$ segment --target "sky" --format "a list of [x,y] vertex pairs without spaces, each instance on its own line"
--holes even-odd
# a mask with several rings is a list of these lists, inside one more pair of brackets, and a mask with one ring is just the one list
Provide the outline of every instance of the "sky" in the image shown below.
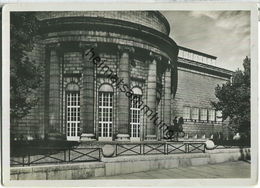
[[167,19],[170,25],[171,30],[170,33],[170,37],[180,46],[182,46],[206,53],[217,57],[217,61],[216,66],[228,69],[234,71],[238,69],[243,70],[243,60],[246,56],[250,56],[250,11],[162,11],[162,13]]

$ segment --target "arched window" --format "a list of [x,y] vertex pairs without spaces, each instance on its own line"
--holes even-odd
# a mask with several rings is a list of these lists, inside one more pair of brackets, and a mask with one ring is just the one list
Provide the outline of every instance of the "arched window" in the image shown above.
[[80,92],[79,87],[77,84],[71,83],[67,85],[66,90],[66,116],[67,134],[67,140],[79,140],[80,136]]
[[99,125],[99,137],[112,137],[112,128],[113,118],[112,120],[113,114],[113,89],[111,85],[107,84],[103,84],[99,89],[98,96],[98,107]]
[[130,123],[130,133],[131,138],[136,138],[140,139],[140,122],[141,118],[140,117],[140,107],[142,95],[142,90],[140,88],[136,87],[135,86],[132,90],[134,94],[135,95],[132,95],[130,110],[130,118],[131,116]]

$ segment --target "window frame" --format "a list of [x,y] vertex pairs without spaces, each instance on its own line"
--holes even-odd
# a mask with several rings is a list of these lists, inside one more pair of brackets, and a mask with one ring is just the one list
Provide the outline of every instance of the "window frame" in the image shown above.
[[200,121],[203,122],[207,122],[208,120],[208,112],[206,108],[201,108],[200,111],[199,115],[200,117]]
[[[81,123],[80,118],[80,91],[72,91],[68,90],[64,93],[66,93],[66,101],[65,99],[66,105],[66,117],[65,115],[66,121],[66,139],[72,141],[79,140],[81,132],[81,126],[80,128]],[[74,99],[72,96],[74,94],[76,94]],[[76,99],[76,101],[73,101],[71,100]],[[71,103],[75,102],[75,104],[73,104]],[[72,118],[76,118],[74,119],[72,121]],[[74,110],[75,108],[75,112],[73,112]],[[74,131],[72,130],[73,128],[74,130]],[[70,114],[70,118],[69,116]],[[71,112],[68,112],[69,111]],[[73,134],[74,133],[76,134]]]
[[[216,112],[215,112],[215,109],[210,109],[208,110],[208,120],[209,120],[209,122],[215,122],[216,121]],[[213,119],[210,118],[210,117],[213,117]],[[212,111],[213,113],[211,114]],[[213,115],[212,115],[213,114]]]
[[[184,106],[183,109],[183,116],[184,120],[189,121],[187,120],[191,120],[191,107],[189,106]],[[186,113],[185,109],[188,109]],[[189,114],[188,115],[188,116],[185,115]],[[187,112],[188,112],[188,113],[187,114]]]
[[[113,104],[114,100],[114,96],[113,87],[109,84],[102,84],[99,89],[98,94],[98,101],[97,99],[98,106],[97,104],[98,112],[98,137],[101,138],[112,138],[113,134],[113,120],[114,106]],[[100,95],[101,97],[101,104],[100,101]],[[107,100],[103,100],[106,98],[107,96]]]
[[[133,99],[129,102],[131,102],[130,107],[130,137],[135,138],[140,138],[141,136],[141,132],[140,134],[141,128],[141,109],[142,108],[138,107],[142,98],[142,95],[138,94],[134,94],[133,93],[132,98],[137,96],[139,98],[136,100],[139,100],[138,104],[135,104],[137,106],[134,106],[134,101]],[[134,118],[134,113],[135,114],[136,117],[137,118]],[[135,119],[136,121],[137,122],[132,121]],[[135,113],[133,112],[136,112],[136,115]],[[133,130],[135,129],[136,131]]]
[[[199,108],[197,107],[192,107],[191,113],[191,117],[192,121],[198,122],[199,120]],[[194,110],[198,111],[197,112],[196,114],[196,118],[194,118]]]

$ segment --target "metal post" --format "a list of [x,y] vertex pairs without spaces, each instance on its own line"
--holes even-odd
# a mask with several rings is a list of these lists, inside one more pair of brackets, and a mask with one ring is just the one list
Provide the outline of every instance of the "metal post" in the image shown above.
[[70,147],[68,151],[69,151],[69,157],[68,155],[69,159],[69,163],[70,161]]
[[101,161],[101,154],[100,151],[101,153],[101,148],[98,148],[99,154],[99,161]]
[[28,166],[30,166],[30,154],[28,154]]
[[66,162],[66,150],[64,150],[64,162]]

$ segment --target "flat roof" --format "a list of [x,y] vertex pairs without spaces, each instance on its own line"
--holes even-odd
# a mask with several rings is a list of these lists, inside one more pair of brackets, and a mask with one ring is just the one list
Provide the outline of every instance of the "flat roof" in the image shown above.
[[178,46],[180,50],[182,50],[197,54],[202,56],[210,58],[216,60],[217,58],[218,57],[214,56],[198,51],[188,48],[182,46]]
[[210,74],[219,76],[227,78],[230,78],[234,72],[226,69],[222,68],[207,64],[183,58],[178,57],[178,67],[181,67],[189,69],[194,70],[201,72],[209,73]]

